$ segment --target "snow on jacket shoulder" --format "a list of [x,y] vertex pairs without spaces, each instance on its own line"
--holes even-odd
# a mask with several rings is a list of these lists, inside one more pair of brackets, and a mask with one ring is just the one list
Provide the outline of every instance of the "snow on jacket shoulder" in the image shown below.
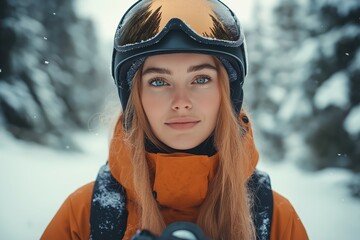
[[[88,240],[90,237],[90,210],[94,181],[78,189],[67,198],[47,227],[41,238],[43,240],[61,240],[65,239],[78,240]],[[296,212],[290,202],[285,198],[273,190],[273,195],[274,201],[271,234],[271,240],[291,240],[295,239],[304,240],[308,239],[308,237],[304,227]]]

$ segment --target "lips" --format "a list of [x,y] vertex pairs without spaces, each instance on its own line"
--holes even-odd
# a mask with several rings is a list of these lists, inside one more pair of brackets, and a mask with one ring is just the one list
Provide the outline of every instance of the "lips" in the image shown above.
[[166,125],[174,129],[181,130],[188,129],[192,128],[200,122],[200,120],[193,118],[186,117],[182,118],[176,118],[168,120],[165,124]]

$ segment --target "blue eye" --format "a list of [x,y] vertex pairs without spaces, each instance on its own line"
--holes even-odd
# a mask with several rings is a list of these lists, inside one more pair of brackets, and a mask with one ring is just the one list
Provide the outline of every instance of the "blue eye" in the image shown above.
[[166,82],[160,79],[154,79],[156,80],[151,80],[149,83],[153,86],[158,87],[168,85]]
[[194,83],[201,84],[205,84],[209,82],[210,81],[210,77],[204,76],[202,77],[200,77],[195,80]]

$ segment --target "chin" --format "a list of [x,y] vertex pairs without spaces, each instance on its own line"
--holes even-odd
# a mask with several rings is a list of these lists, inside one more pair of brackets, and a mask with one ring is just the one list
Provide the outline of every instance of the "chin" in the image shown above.
[[181,150],[186,150],[194,148],[203,142],[201,142],[201,141],[197,143],[198,142],[194,143],[196,142],[190,143],[189,141],[182,143],[177,142],[176,144],[169,144],[167,145],[174,149]]

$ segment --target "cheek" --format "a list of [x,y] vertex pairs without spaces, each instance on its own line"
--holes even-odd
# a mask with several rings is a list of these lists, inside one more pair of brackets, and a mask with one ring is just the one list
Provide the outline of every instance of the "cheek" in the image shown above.
[[199,103],[199,106],[202,110],[210,115],[217,115],[219,110],[221,99],[220,93],[218,89],[215,90],[210,92],[205,95],[198,97],[196,101],[197,102]]
[[153,94],[148,93],[150,92],[143,91],[142,94],[141,99],[144,110],[145,113],[149,120],[151,125],[152,121],[156,121],[156,119],[162,114],[160,114],[165,108],[164,103],[166,103],[165,99],[161,95]]

